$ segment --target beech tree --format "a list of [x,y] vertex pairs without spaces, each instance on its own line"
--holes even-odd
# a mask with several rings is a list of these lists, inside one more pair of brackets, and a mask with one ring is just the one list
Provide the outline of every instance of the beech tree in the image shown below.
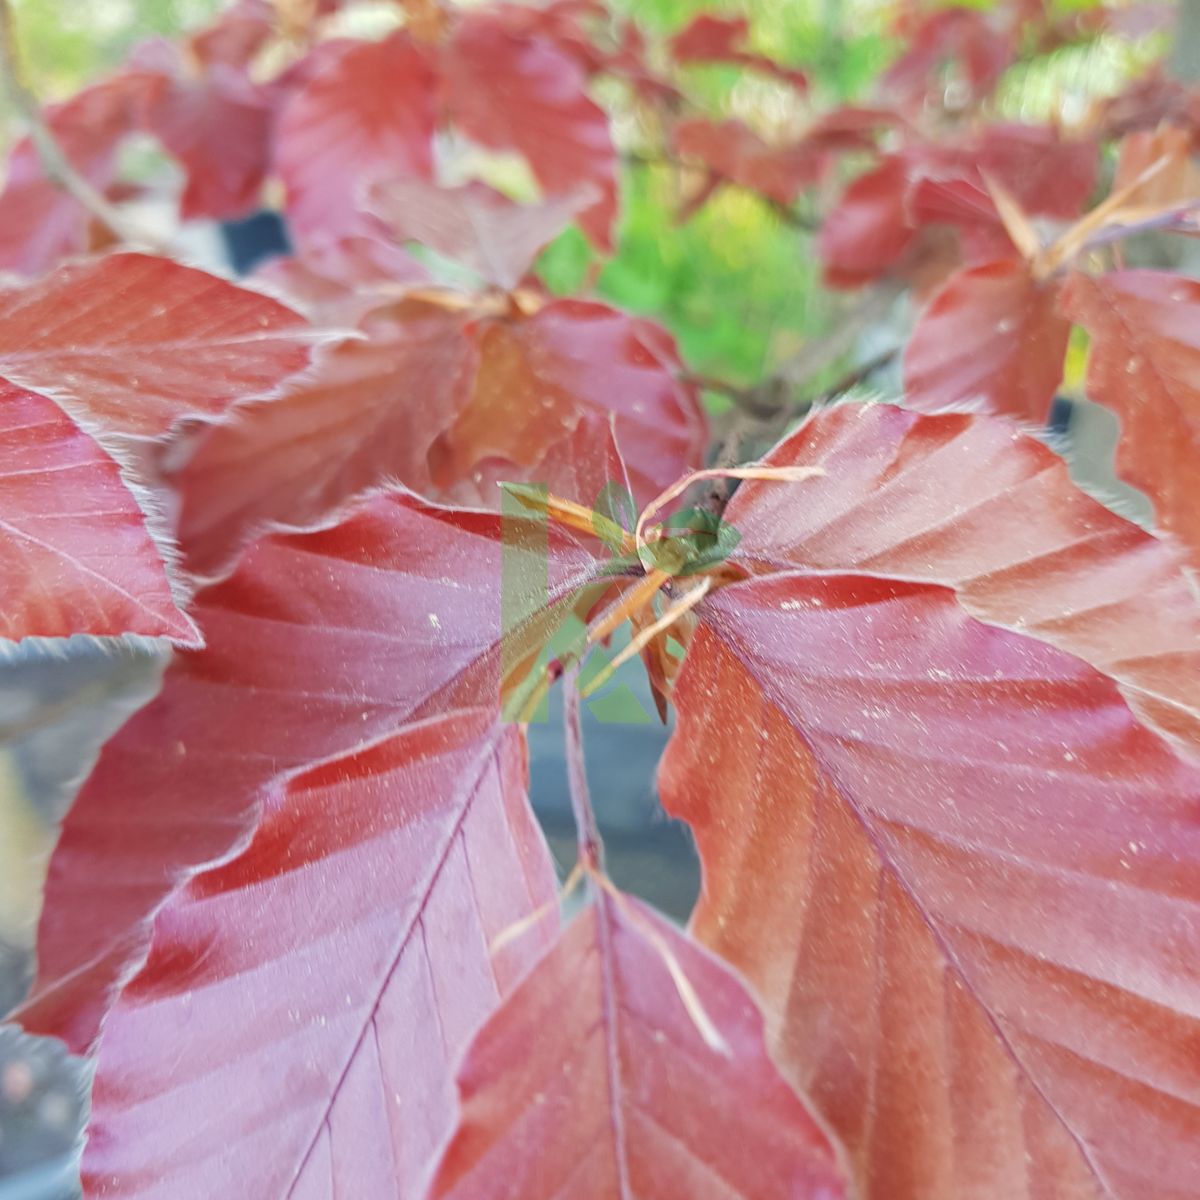
[[[471,4],[397,0],[358,26],[338,0],[240,0],[181,43],[153,42],[64,102],[42,106],[21,70],[12,15],[0,5],[7,87],[23,118],[0,208],[0,636],[170,647],[160,690],[106,742],[63,823],[46,885],[33,990],[10,1019],[92,1058],[94,1087],[81,1171],[88,1197],[781,1198],[796,1200],[1184,1200],[1200,1190],[1200,287],[1180,269],[1131,265],[1200,233],[1200,93],[1159,62],[1048,122],[1013,119],[1004,90],[1062,48],[1151,37],[1169,12],[1011,0],[988,6],[896,5],[889,61],[847,102],[761,43],[745,16],[698,11],[664,35],[598,0]],[[554,281],[554,255],[572,239],[595,264],[621,246],[623,196],[648,169],[669,177],[679,224],[736,190],[794,231],[841,307],[831,329],[756,381],[714,378],[686,361],[663,323],[605,300],[587,268],[569,289]],[[685,931],[610,882],[585,771],[580,709],[628,659],[640,659],[670,739],[657,781],[664,809],[688,824],[702,858],[703,890]],[[279,211],[291,249],[238,281],[200,270],[138,222],[121,148],[148,137],[181,173],[179,222]],[[1138,526],[1077,486],[1044,426],[1086,344],[1085,394],[1120,419],[1116,473],[1153,503],[1153,529]],[[552,689],[562,689],[579,861],[558,873],[528,800],[527,727]],[[712,70],[764,87],[787,119],[756,127],[706,101]],[[916,315],[902,340],[873,352],[862,334],[900,304]]]

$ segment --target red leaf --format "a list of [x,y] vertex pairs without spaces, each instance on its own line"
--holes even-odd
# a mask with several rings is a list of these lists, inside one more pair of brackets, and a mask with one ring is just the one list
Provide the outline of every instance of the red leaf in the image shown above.
[[803,142],[790,146],[771,147],[740,121],[731,120],[716,122],[698,118],[681,123],[675,130],[676,147],[681,154],[698,159],[724,180],[755,191],[781,205],[790,207],[802,190],[816,182],[822,173],[827,156]]
[[562,232],[591,198],[586,194],[563,195],[539,204],[519,205],[479,182],[455,189],[441,188],[418,179],[388,181],[369,189],[365,209],[385,223],[391,235],[400,241],[413,240],[470,268],[485,281],[512,290],[525,275],[540,251]]
[[165,433],[182,415],[220,412],[233,401],[269,392],[306,363],[312,332],[299,315],[267,297],[165,259],[125,253],[62,267],[40,282],[0,291],[0,375],[26,388],[54,396],[75,418],[111,433],[153,436]]
[[271,106],[265,91],[251,82],[242,68],[219,61],[207,66],[199,77],[182,52],[169,42],[161,41],[139,47],[131,60],[131,68],[148,80],[147,95],[142,115],[146,127],[184,167],[188,177],[180,209],[183,219],[202,218],[224,219],[240,216],[257,207],[270,160]]
[[[27,136],[19,142],[9,161],[4,189],[0,196],[0,269],[31,276],[42,272],[66,255],[87,250],[90,215],[75,199],[45,176],[38,153]],[[46,110],[47,124],[69,162],[99,191],[104,192],[114,180],[116,151],[122,138],[135,128],[143,82],[126,75],[89,87],[65,103]]]
[[949,224],[961,233],[961,257],[971,264],[1015,254],[990,194],[986,180],[993,179],[1010,192],[1027,214],[1069,221],[1078,216],[1095,186],[1098,160],[1096,144],[1088,139],[1065,140],[1053,129],[1011,123],[994,125],[958,144],[914,144],[882,160],[879,166],[852,182],[822,228],[818,246],[826,265],[826,282],[837,287],[855,287],[901,268],[907,275],[919,274],[939,249],[936,239],[916,237],[929,225]]
[[476,364],[474,349],[463,335],[461,315],[413,303],[394,314],[375,314],[372,341],[349,341],[323,357],[310,374],[298,380],[282,397],[237,409],[227,422],[202,428],[194,448],[170,480],[181,494],[178,536],[190,571],[207,578],[218,575],[242,546],[267,529],[313,527],[353,498],[393,478],[425,493],[432,489],[427,457],[439,433],[466,404]]
[[582,185],[592,185],[600,198],[582,214],[581,224],[588,236],[603,249],[611,248],[611,229],[616,210],[615,153],[605,113],[586,96],[586,78],[579,65],[547,39],[516,34],[487,14],[465,14],[445,52],[442,67],[448,107],[458,128],[488,149],[521,153],[549,197],[576,193]]
[[683,64],[708,63],[728,64],[769,74],[803,91],[807,91],[808,81],[803,72],[786,67],[765,55],[746,50],[750,29],[748,18],[741,16],[725,16],[712,13],[700,13],[670,40],[669,49],[676,62]]
[[[478,1034],[459,1071],[462,1119],[428,1194],[429,1200],[641,1196],[673,1200],[722,1195],[837,1200],[846,1193],[834,1149],[823,1131],[763,1050],[763,1021],[749,995],[730,972],[644,906],[603,894],[569,928]],[[708,1044],[682,1001],[662,955],[673,954],[729,1053]]]
[[159,550],[115,463],[87,434],[159,435],[187,413],[218,411],[238,395],[271,389],[307,360],[308,329],[296,314],[261,296],[165,260],[125,254],[62,268],[34,284],[0,291],[0,386],[10,422],[0,450],[0,483],[5,499],[0,548],[6,563],[4,637],[139,634],[170,637],[195,645],[197,631],[175,606]]
[[745,972],[766,1004],[775,1051],[845,1141],[863,1196],[900,1200],[1067,1195],[1124,1199],[1187,1194],[1197,1166],[1197,1041],[1200,849],[1193,817],[1200,794],[1200,766],[1181,758],[1145,719],[1153,718],[1200,743],[1200,611],[1177,562],[1164,546],[1073,489],[1055,455],[1002,422],[962,415],[926,417],[883,406],[841,407],[814,417],[772,455],[772,462],[822,465],[800,497],[779,483],[746,484],[726,514],[742,535],[736,556],[755,576],[708,599],[675,693],[680,719],[661,774],[665,803],[695,827],[706,872],[695,931]]
[[500,727],[477,709],[415,722],[396,735],[269,791],[252,841],[234,860],[196,875],[156,918],[152,954],[106,1020],[98,1062],[83,1176],[86,1193],[109,1196],[245,1195],[260,1198],[321,1194],[333,1178],[337,1191],[355,1197],[415,1196],[455,1118],[453,1068],[471,1033],[511,986],[556,926],[551,916],[491,957],[491,940],[556,896],[553,869],[525,796],[524,741],[514,726]]
[[371,228],[359,209],[363,189],[378,176],[408,174],[426,178],[432,177],[437,78],[426,54],[401,31],[380,42],[349,42],[327,50],[315,73],[300,88],[281,113],[277,137],[277,169],[287,189],[286,211],[290,227],[301,244],[316,245]]
[[959,154],[963,176],[983,184],[983,175],[999,180],[1028,214],[1068,221],[1076,219],[1086,206],[1096,186],[1099,162],[1098,147],[1090,137],[1066,138],[1054,127],[1013,123],[994,123],[986,126],[980,134],[965,145]]
[[0,381],[0,637],[15,641],[26,637],[111,636],[130,634],[171,638],[185,644],[198,644],[198,632],[174,601],[158,548],[146,527],[146,518],[122,479],[117,464],[49,399]]
[[[406,494],[378,496],[342,525],[312,535],[271,538],[252,547],[232,579],[199,593],[192,610],[205,638],[204,650],[175,655],[160,694],[108,743],[64,824],[51,866],[39,935],[38,974],[33,993],[18,1015],[28,1029],[59,1036],[80,1051],[92,1044],[117,984],[143,956],[151,916],[197,867],[226,857],[248,834],[260,802],[279,782],[414,722],[462,707],[498,704],[501,630],[502,531],[500,517],[433,508]],[[594,569],[593,557],[550,530],[547,597],[568,596]]]
[[875,168],[854,180],[846,189],[838,204],[822,225],[817,241],[818,251],[825,265],[825,282],[834,287],[852,287],[872,281],[885,273],[901,260],[914,241],[916,231],[908,225],[905,207],[905,196],[908,185],[908,166],[902,158],[889,155]]
[[[702,458],[707,426],[693,389],[676,378],[681,368],[670,339],[650,323],[591,302],[555,301],[530,316],[480,317],[415,297],[369,315],[369,342],[347,342],[276,399],[236,409],[225,423],[202,429],[193,449],[171,450],[173,482],[182,495],[179,535],[190,569],[207,578],[219,572],[251,537],[265,529],[310,527],[343,507],[352,498],[393,479],[441,499],[472,497],[492,508],[501,502],[496,480],[544,479],[556,470],[550,459],[584,420],[614,418],[617,441],[630,447],[629,472],[635,496],[643,504]],[[460,299],[457,293],[430,293],[447,301]]]
[[1123,428],[1117,451],[1118,474],[1151,496],[1160,525],[1182,542],[1194,570],[1200,570],[1200,502],[1197,491],[1197,464],[1200,459],[1200,283],[1171,274],[1151,271],[1123,271],[1096,278],[1074,273],[1063,287],[1063,312],[1092,334],[1086,384],[1087,395],[1114,410]]
[[1035,281],[1024,261],[1007,260],[964,269],[950,279],[921,314],[904,355],[905,402],[911,407],[927,411],[972,403],[1039,425],[1044,424],[1061,377],[1071,324],[1057,313],[1057,284]]
[[549,451],[585,414],[614,415],[617,440],[625,452],[631,483],[639,503],[646,503],[687,468],[699,465],[706,441],[706,423],[693,389],[676,378],[681,369],[671,338],[652,323],[589,301],[555,300],[525,320],[483,321],[472,330],[480,361],[469,402],[435,448],[432,475],[437,487],[450,488],[481,460],[498,456],[526,472],[535,470]]

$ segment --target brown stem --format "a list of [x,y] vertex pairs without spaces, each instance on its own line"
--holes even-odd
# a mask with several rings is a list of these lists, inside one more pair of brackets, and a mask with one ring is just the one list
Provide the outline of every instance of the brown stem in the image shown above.
[[586,775],[581,722],[581,705],[577,664],[567,671],[564,682],[564,721],[569,789],[576,826],[580,861],[590,873],[603,873],[603,844],[592,805]]
[[133,226],[69,161],[45,119],[38,100],[23,78],[19,62],[14,19],[9,0],[0,0],[0,75],[8,101],[24,120],[46,176],[111,231],[118,240],[158,248],[155,242]]

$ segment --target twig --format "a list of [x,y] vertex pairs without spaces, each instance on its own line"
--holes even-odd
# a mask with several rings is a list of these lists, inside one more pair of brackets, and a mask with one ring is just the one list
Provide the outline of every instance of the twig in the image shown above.
[[30,137],[47,178],[77,201],[82,207],[109,229],[118,240],[159,249],[158,243],[137,228],[84,177],[68,159],[46,121],[37,98],[23,79],[16,42],[16,33],[10,0],[0,0],[0,74],[8,101],[24,120]]
[[569,789],[576,826],[580,861],[589,873],[603,875],[603,844],[592,805],[586,775],[581,723],[579,677],[578,665],[573,665],[566,673],[564,684],[564,720]]

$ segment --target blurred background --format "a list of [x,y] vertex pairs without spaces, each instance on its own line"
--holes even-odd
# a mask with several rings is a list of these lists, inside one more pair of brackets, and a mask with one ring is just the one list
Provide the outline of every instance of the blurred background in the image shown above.
[[[569,231],[544,254],[540,269],[552,290],[577,293],[587,280],[603,299],[662,321],[678,337],[685,360],[694,373],[746,388],[771,375],[777,366],[835,329],[848,301],[821,288],[809,232],[785,222],[754,195],[727,187],[683,225],[674,220],[680,184],[675,168],[652,161],[629,161],[624,172],[624,213],[617,253],[601,265],[582,237]],[[0,649],[0,1012],[17,1003],[28,984],[43,874],[59,820],[100,744],[132,709],[152,696],[163,661],[153,652],[82,645]],[[668,732],[659,725],[634,663],[609,690],[631,689],[646,721],[617,727],[589,715],[586,733],[595,792],[616,881],[683,920],[699,887],[697,865],[686,835],[656,808],[652,772]],[[671,32],[703,9],[743,10],[753,18],[756,46],[784,63],[803,66],[814,82],[814,107],[863,98],[898,48],[887,35],[893,7],[878,0],[752,0],[726,4],[697,0],[613,0],[651,31]],[[84,1108],[85,1079],[60,1050],[0,1026],[0,1200],[55,1200],[77,1194],[72,1157]],[[61,99],[118,64],[137,41],[198,27],[222,5],[211,0],[15,0],[14,8],[29,81],[43,101]],[[997,100],[1002,115],[1033,121],[1115,90],[1165,50],[1163,34],[1135,41],[1106,37],[1086,46],[1069,47],[1012,72]],[[1149,511],[1143,499],[1114,483],[1109,466],[1116,430],[1112,418],[1085,404],[1060,406],[1057,435],[1079,477],[1142,520]],[[695,72],[688,84],[718,111],[739,117],[766,134],[795,122],[795,96],[784,86],[725,67]],[[535,802],[561,864],[574,860],[559,724],[554,713],[534,729]],[[826,371],[829,383],[846,368],[900,342],[913,316],[900,302],[859,333]],[[229,237],[214,227],[188,231],[187,251],[202,265],[230,270]],[[171,186],[173,168],[148,145],[129,148],[136,169]],[[1085,347],[1073,345],[1063,395],[1078,395]],[[9,113],[0,111],[0,141],[6,153],[21,130]],[[629,121],[616,91],[609,97],[619,142]],[[898,394],[898,372],[873,377],[875,393]],[[729,402],[715,389],[705,397],[718,425]]]

